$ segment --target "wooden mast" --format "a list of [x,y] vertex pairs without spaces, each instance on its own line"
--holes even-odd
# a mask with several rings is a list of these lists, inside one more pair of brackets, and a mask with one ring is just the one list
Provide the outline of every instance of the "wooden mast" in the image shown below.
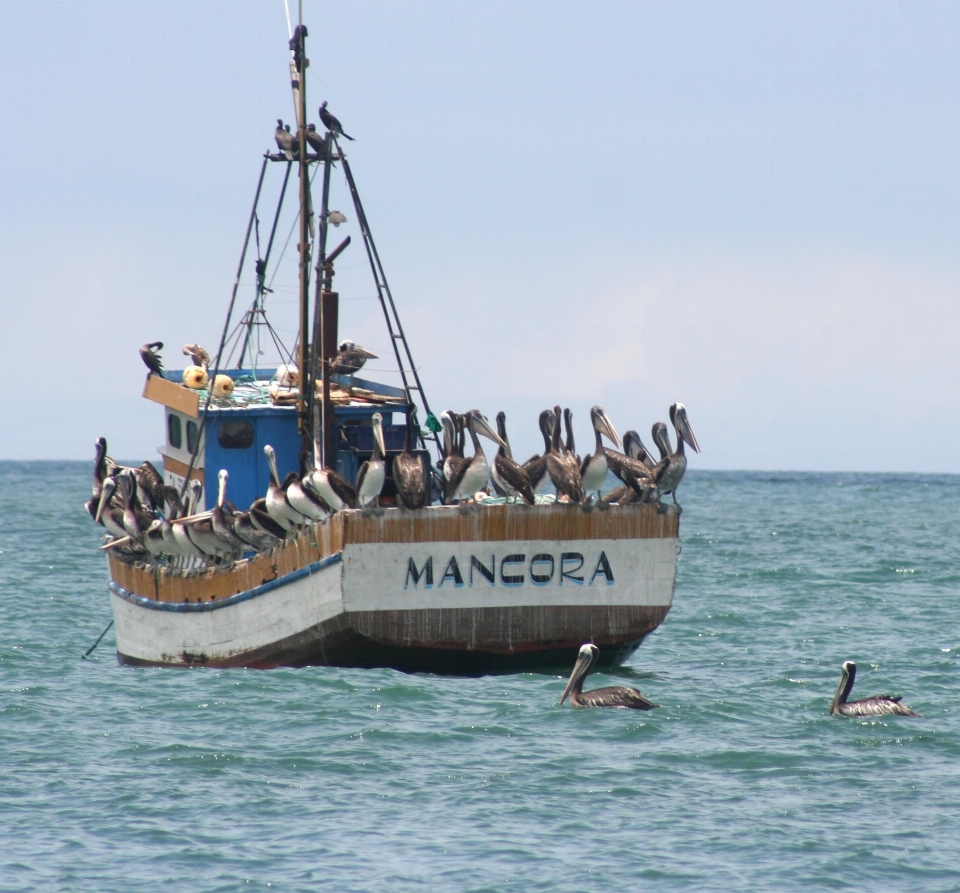
[[305,39],[307,32],[302,23],[302,9],[300,21],[291,40],[292,60],[291,64],[292,80],[298,129],[300,192],[299,267],[299,352],[298,365],[300,378],[298,424],[302,439],[312,439],[308,414],[308,398],[305,392],[308,381],[309,326],[309,301],[308,294],[310,263],[309,236],[312,211],[310,197],[309,171],[306,148],[306,92],[305,73],[309,62],[305,55]]

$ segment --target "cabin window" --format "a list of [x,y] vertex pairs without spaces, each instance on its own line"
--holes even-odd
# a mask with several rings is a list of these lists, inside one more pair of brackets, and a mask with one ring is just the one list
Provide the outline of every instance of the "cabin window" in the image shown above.
[[228,421],[222,423],[218,430],[218,444],[225,449],[246,449],[253,445],[255,432],[252,424],[247,421]]
[[177,415],[170,413],[167,418],[168,432],[168,442],[171,447],[179,450],[182,446],[182,433],[181,420]]
[[189,420],[186,425],[187,450],[194,455],[197,451],[199,440],[199,429],[197,423]]

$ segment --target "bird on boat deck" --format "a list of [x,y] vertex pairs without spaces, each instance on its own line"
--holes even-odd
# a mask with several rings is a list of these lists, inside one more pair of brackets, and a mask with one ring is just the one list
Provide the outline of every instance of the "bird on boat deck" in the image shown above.
[[339,345],[337,355],[330,361],[330,374],[353,375],[360,370],[368,359],[377,359],[378,355],[371,352],[349,340],[344,340]]
[[305,133],[305,138],[309,146],[320,156],[325,156],[327,149],[327,141],[316,130],[315,124],[309,123],[306,128]]
[[829,711],[831,715],[867,717],[886,715],[898,715],[916,717],[922,716],[906,705],[901,704],[901,696],[879,695],[853,701],[847,700],[852,690],[856,674],[856,664],[852,661],[845,661],[842,665],[842,675]]
[[156,519],[156,515],[152,508],[140,502],[138,498],[138,489],[135,474],[130,470],[125,470],[115,477],[120,487],[121,499],[123,507],[123,526],[126,530],[128,535],[142,543],[143,534]]
[[[310,519],[292,506],[287,497],[284,487],[279,478],[277,468],[275,452],[272,446],[268,444],[264,446],[270,472],[270,479],[266,496],[266,503],[267,511],[274,520],[287,531],[292,531],[301,525],[307,523]],[[289,486],[289,475],[285,482]]]
[[320,469],[312,471],[308,477],[308,485],[325,503],[329,505],[332,512],[357,508],[357,493],[355,488],[344,478],[328,467],[324,466]]
[[[647,476],[653,478],[655,466],[649,452],[643,444],[637,432],[631,429],[623,435],[623,450],[627,458],[639,461],[648,469]],[[652,493],[657,492],[652,488],[646,489],[640,492],[630,486],[623,484],[608,492],[601,500],[608,504],[636,504],[650,501]],[[666,434],[666,427],[661,421],[653,425],[653,438],[660,451],[662,461],[669,453],[669,443],[665,447],[662,441],[658,440],[658,431],[662,428],[662,434]]]
[[599,648],[592,644],[584,644],[580,649],[578,657],[566,687],[560,700],[561,706],[569,694],[572,705],[578,707],[595,707],[628,708],[647,710],[660,706],[646,699],[640,692],[633,688],[617,686],[606,687],[586,692],[581,691],[586,678],[594,667],[599,657]]
[[107,447],[105,438],[99,437],[95,443],[95,459],[91,490],[92,496],[85,504],[85,509],[92,519],[96,520],[104,481],[108,475],[106,456]]
[[602,442],[602,435],[607,436],[616,446],[620,446],[620,439],[601,405],[594,405],[590,412],[592,425],[595,433],[595,451],[583,460],[580,470],[583,490],[588,493],[596,491],[598,500],[608,471],[608,464]]
[[364,462],[358,470],[356,488],[358,502],[361,508],[378,505],[378,499],[382,490],[386,475],[385,456],[385,446],[383,437],[382,418],[381,413],[374,413],[372,417],[373,449],[370,459]]
[[155,511],[160,510],[165,502],[165,498],[163,478],[153,464],[145,460],[139,467],[130,470],[135,481],[137,497],[140,502],[145,508]]
[[[609,468],[633,493],[641,501],[645,500],[655,485],[652,476],[652,468],[640,459],[605,447],[604,452],[607,459]],[[624,448],[635,452],[639,455],[648,456],[647,451],[639,441],[639,436],[633,431],[628,431],[624,436]],[[625,492],[617,497],[621,503],[633,499]],[[606,497],[606,501],[612,501],[617,494],[613,491]]]
[[354,142],[354,138],[343,131],[340,121],[331,113],[327,109],[327,101],[323,101],[319,108],[319,117],[326,128],[336,136],[341,136]]
[[556,422],[555,412],[549,409],[545,409],[539,415],[539,428],[544,439],[544,450],[542,455],[535,455],[526,461],[522,466],[530,479],[535,493],[545,488],[551,482],[548,470],[546,457],[550,450],[553,429]]
[[[242,529],[237,530],[244,538],[248,531],[248,525],[258,532],[272,538],[271,546],[287,539],[288,531],[274,520],[267,511],[265,498],[261,497],[253,502],[247,512],[243,514],[247,517],[241,520]],[[255,533],[250,535],[256,537]]]
[[185,559],[197,559],[206,560],[207,554],[195,544],[188,531],[190,522],[184,520],[195,515],[202,492],[203,486],[199,480],[193,479],[190,483],[190,496],[182,518],[172,521],[171,528],[174,539],[178,547],[178,554]]
[[472,409],[465,414],[465,427],[469,431],[474,449],[474,456],[458,465],[449,484],[448,490],[451,499],[465,500],[475,498],[475,494],[487,485],[489,473],[489,466],[479,441],[480,434],[501,446],[505,445],[484,415],[477,409]]
[[581,466],[581,457],[576,453],[572,423],[572,411],[568,408],[563,409],[563,416],[567,431],[567,435],[565,445],[562,452],[575,461],[578,468]]
[[185,344],[182,349],[183,354],[191,357],[193,365],[200,367],[205,372],[209,371],[210,359],[210,355],[204,348],[197,344]]
[[318,521],[326,518],[329,513],[329,508],[319,496],[311,490],[307,482],[310,472],[308,465],[309,451],[301,450],[299,455],[300,469],[300,476],[291,480],[284,489],[288,501],[294,509],[312,521]]
[[559,406],[555,406],[554,413],[557,420],[553,428],[553,435],[549,450],[546,457],[549,476],[556,490],[558,501],[563,495],[572,503],[582,503],[585,497],[580,476],[580,468],[574,456],[560,451],[561,411]]
[[514,461],[506,432],[505,413],[501,410],[497,415],[497,430],[502,443],[494,459],[491,475],[494,486],[499,495],[507,497],[518,498],[528,505],[533,505],[535,501],[532,482],[524,468]]
[[659,470],[653,479],[661,495],[672,494],[674,504],[677,505],[676,490],[685,473],[687,462],[684,450],[684,442],[690,445],[696,452],[700,452],[699,446],[687,419],[685,407],[680,403],[673,403],[670,408],[670,418],[676,432],[677,446],[675,451],[667,457],[667,461]]
[[123,524],[123,520],[125,509],[121,497],[118,493],[120,486],[118,479],[111,476],[105,479],[95,521],[103,525],[115,540],[128,540],[125,544],[118,546],[113,549],[114,554],[130,560],[138,560],[144,558],[146,554],[144,547],[135,539],[130,538]]
[[228,473],[227,469],[221,469],[218,474],[218,494],[217,501],[211,512],[211,523],[215,534],[227,544],[232,546],[232,558],[239,559],[246,550],[248,544],[235,531],[235,520],[229,512],[224,507],[225,498],[228,481]]
[[464,416],[449,410],[441,413],[440,420],[444,434],[444,457],[441,469],[443,477],[443,504],[450,504],[453,500],[452,480],[458,475],[461,468],[468,461],[464,456]]
[[275,138],[277,145],[281,152],[288,161],[293,161],[297,156],[299,152],[299,141],[289,132],[289,125],[285,128],[282,119],[278,119],[275,134]]
[[426,474],[422,457],[413,453],[414,431],[418,430],[418,425],[415,405],[409,404],[407,410],[407,420],[404,445],[402,452],[394,457],[392,464],[392,474],[401,506],[411,510],[423,508],[427,502]]
[[158,341],[146,344],[141,347],[139,352],[142,360],[148,369],[148,375],[155,374],[162,377],[163,373],[162,361],[158,351],[163,350],[163,343]]

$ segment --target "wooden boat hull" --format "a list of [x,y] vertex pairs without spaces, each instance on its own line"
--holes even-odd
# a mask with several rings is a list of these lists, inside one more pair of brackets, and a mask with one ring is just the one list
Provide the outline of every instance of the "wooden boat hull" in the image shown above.
[[672,602],[678,551],[678,516],[647,505],[590,510],[565,506],[489,506],[468,508],[434,507],[416,513],[393,509],[341,513],[302,532],[298,538],[275,552],[191,576],[158,569],[131,567],[111,557],[111,587],[119,661],[130,665],[257,667],[329,665],[476,674],[568,665],[586,640],[598,644],[607,663],[622,663],[664,619]]

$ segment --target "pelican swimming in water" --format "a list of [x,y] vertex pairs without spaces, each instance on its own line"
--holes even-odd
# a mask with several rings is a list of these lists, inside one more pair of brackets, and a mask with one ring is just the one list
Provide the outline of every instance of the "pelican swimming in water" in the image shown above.
[[595,433],[595,452],[584,459],[581,466],[582,485],[585,492],[590,493],[595,490],[599,499],[601,488],[606,478],[608,469],[608,463],[602,443],[602,435],[607,436],[616,446],[620,446],[620,439],[601,405],[596,405],[591,408],[591,420]]
[[494,485],[500,495],[521,499],[526,505],[533,505],[535,500],[532,483],[526,471],[514,461],[507,436],[505,424],[505,413],[501,410],[497,415],[497,430],[502,443],[495,457],[491,473]]
[[330,374],[353,375],[360,370],[368,359],[377,359],[378,356],[349,340],[345,340],[339,344],[337,355],[330,361]]
[[580,649],[578,657],[560,701],[561,705],[570,696],[571,705],[579,707],[610,707],[648,710],[659,706],[646,699],[640,692],[633,688],[617,686],[606,687],[582,693],[583,683],[595,665],[599,657],[599,648],[592,644],[584,644]]
[[550,450],[553,428],[557,421],[553,410],[545,409],[539,415],[539,427],[544,440],[544,449],[543,454],[535,455],[525,462],[522,467],[527,473],[531,481],[535,493],[546,487],[551,482],[548,470],[546,457]]
[[385,446],[383,437],[382,418],[381,413],[374,413],[372,417],[373,449],[370,459],[364,462],[358,470],[356,490],[358,502],[361,507],[373,506],[377,504],[385,479]]
[[394,457],[392,465],[392,474],[401,506],[407,509],[419,509],[425,506],[427,502],[426,474],[422,457],[413,453],[414,431],[418,429],[416,407],[412,404],[408,406],[404,446],[402,452]]
[[687,462],[684,450],[684,441],[699,453],[700,449],[687,419],[685,407],[680,403],[673,403],[670,408],[670,418],[676,432],[677,444],[676,450],[668,456],[665,464],[658,466],[659,470],[653,479],[661,495],[672,494],[674,504],[677,505],[676,490],[685,473]]
[[556,490],[558,501],[561,496],[566,496],[570,502],[581,503],[586,499],[582,487],[579,464],[572,454],[560,451],[561,411],[559,405],[553,409],[556,421],[553,427],[553,435],[549,450],[546,456],[548,473],[551,480]]
[[879,695],[853,701],[847,700],[852,690],[856,674],[856,664],[852,661],[845,661],[842,665],[842,675],[836,692],[830,707],[829,714],[835,715],[867,717],[883,715],[897,715],[919,717],[910,707],[901,704],[901,696]]
[[476,408],[465,413],[465,425],[470,434],[474,449],[474,455],[458,466],[452,478],[448,483],[448,490],[451,499],[472,499],[475,493],[488,484],[489,466],[477,435],[481,435],[503,447],[503,442],[484,415]]

